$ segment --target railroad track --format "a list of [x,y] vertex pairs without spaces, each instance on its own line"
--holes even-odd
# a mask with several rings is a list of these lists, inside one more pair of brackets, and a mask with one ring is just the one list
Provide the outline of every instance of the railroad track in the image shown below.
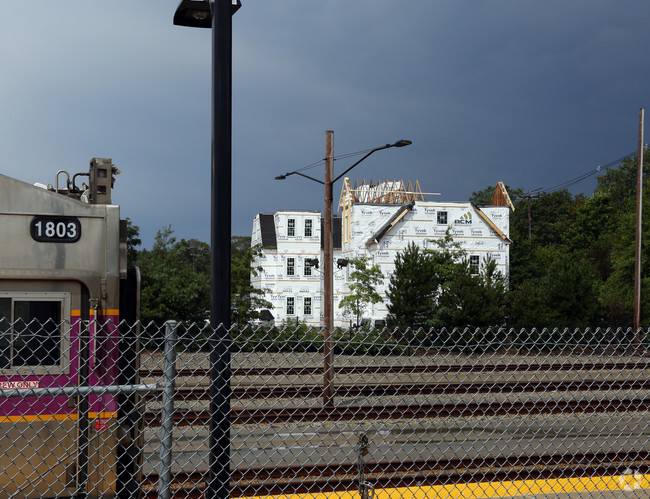
[[[441,404],[405,404],[366,406],[302,407],[260,408],[253,409],[239,408],[232,410],[230,416],[231,424],[270,424],[284,422],[307,422],[397,419],[413,419],[451,417],[555,414],[602,413],[623,411],[627,412],[646,411],[650,408],[650,398],[623,398],[602,400],[553,400],[481,402],[460,402]],[[206,410],[190,410],[176,409],[172,418],[177,426],[206,425],[210,420],[210,412]],[[149,411],[144,414],[144,423],[151,427],[160,426],[160,411]]]
[[[364,479],[378,489],[440,485],[475,482],[499,482],[517,480],[552,479],[592,476],[608,476],[620,474],[626,469],[632,468],[642,474],[650,472],[650,451],[639,451],[560,454],[419,460],[397,462],[369,462],[364,464]],[[358,463],[348,462],[334,465],[291,466],[240,470],[236,469],[231,472],[231,497],[274,495],[285,493],[304,494],[317,490],[324,492],[355,490],[358,486]],[[198,471],[191,473],[172,473],[172,489],[175,498],[187,498],[202,497],[208,475],[208,471]],[[152,473],[143,478],[142,489],[145,498],[157,497],[158,474]]]
[[[516,363],[451,364],[402,366],[348,366],[335,368],[335,375],[342,377],[334,387],[336,400],[368,398],[362,403],[327,407],[305,405],[301,399],[322,399],[322,366],[233,368],[231,373],[233,380],[230,396],[234,407],[230,412],[230,423],[234,425],[271,425],[281,423],[334,423],[344,421],[367,422],[382,420],[566,414],[631,413],[650,410],[650,377],[642,372],[650,370],[649,361]],[[632,468],[639,473],[650,473],[650,451],[547,454],[458,459],[444,459],[390,462],[370,462],[365,464],[365,478],[377,489],[475,482],[615,475]],[[306,493],[315,491],[358,490],[358,463],[300,465],[232,470],[231,497]],[[180,369],[177,373],[176,402],[201,402],[189,405],[178,404],[173,417],[176,426],[204,428],[210,425],[208,369]],[[203,497],[208,471],[173,473],[172,489],[174,498]],[[160,423],[159,394],[145,396],[146,402],[154,402],[144,414],[144,425],[156,428]],[[152,473],[145,477],[142,488],[144,497],[156,497],[158,474]],[[141,378],[162,378],[163,372],[159,369],[140,369]],[[509,402],[503,394],[545,394],[549,396],[513,397]],[[427,380],[426,375],[445,375],[462,374],[455,383],[453,376]],[[259,402],[248,404],[263,399],[274,400],[273,406],[259,407]],[[395,397],[395,404],[378,403],[379,397]],[[475,400],[474,394],[500,395],[486,400]],[[503,381],[493,373],[515,373]],[[554,393],[580,393],[566,397],[553,397]],[[409,379],[408,375],[420,375],[422,380]],[[450,396],[455,399],[438,399],[430,396]],[[355,381],[355,376],[367,377],[365,381]],[[557,379],[566,373],[567,380]],[[577,372],[582,372],[590,377],[584,378]],[[465,377],[465,373],[479,375]],[[597,391],[608,395],[594,395]]]
[[[398,366],[347,366],[335,367],[333,375],[340,375],[407,374],[474,373],[528,372],[577,371],[614,371],[650,369],[650,362],[622,362],[582,363],[578,362],[529,364],[525,363],[507,364],[465,364]],[[317,376],[322,375],[323,370],[322,366],[308,366],[306,367],[271,367],[249,368],[235,368],[231,370],[231,377],[300,376]],[[209,369],[181,369],[177,371],[177,377],[210,377]],[[140,378],[151,377],[163,377],[163,369],[140,369]]]
[[[360,397],[439,395],[493,394],[563,392],[650,390],[650,379],[614,380],[584,379],[586,380],[552,381],[543,382],[533,381],[469,383],[446,383],[372,384],[335,386],[334,393],[336,398]],[[319,398],[324,394],[320,385],[283,385],[277,386],[259,385],[231,387],[231,398],[242,399]],[[184,401],[209,400],[210,394],[208,385],[194,388],[182,387],[175,391],[175,399]],[[147,400],[156,400],[162,398],[160,393],[147,394]]]

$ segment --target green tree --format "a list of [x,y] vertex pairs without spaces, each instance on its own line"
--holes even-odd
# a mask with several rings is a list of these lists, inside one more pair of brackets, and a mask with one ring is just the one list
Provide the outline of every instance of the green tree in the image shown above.
[[422,328],[428,329],[437,326],[442,325],[440,319],[440,308],[438,299],[444,283],[450,279],[458,258],[462,258],[464,254],[448,234],[447,237],[437,242],[439,250],[422,250],[412,241],[404,251],[398,254],[395,260],[395,270],[390,280],[387,295],[390,301],[388,307],[389,313],[387,321],[389,327],[398,329],[404,334],[409,327],[412,334]]
[[177,320],[191,322],[201,322],[207,318],[209,307],[209,277],[210,253],[208,245],[195,239],[176,241],[171,226],[166,226],[158,231],[151,251],[144,251],[138,255],[138,261],[142,274],[141,315],[144,323],[151,321],[159,323],[169,320]]
[[251,238],[244,236],[232,236],[231,241],[231,323],[242,326],[254,319],[259,318],[261,309],[272,309],[272,304],[264,299],[264,291],[253,287],[251,283],[251,275],[256,276],[263,268],[252,264],[261,251],[261,244],[251,248]]
[[[577,218],[577,214],[585,201],[582,196],[574,198],[567,190],[563,190],[548,194],[542,194],[535,198],[531,199],[524,198],[517,201],[510,220],[510,237],[513,242],[510,249],[510,282],[515,288],[528,279],[542,277],[546,272],[553,255],[565,252],[565,237]],[[530,202],[530,215],[531,239],[528,238],[528,206]]]
[[598,288],[597,277],[588,262],[583,259],[568,255],[563,257],[559,257],[550,265],[547,273],[541,281],[544,299],[549,315],[550,325],[560,327],[565,326],[571,328],[593,326],[596,321],[596,317],[598,306]]
[[587,198],[577,212],[574,222],[568,227],[563,236],[563,240],[566,247],[566,253],[583,256],[590,263],[601,279],[606,280],[612,271],[612,262],[616,229],[620,223],[621,216],[616,210],[609,192],[603,191],[597,191],[592,198]]
[[369,260],[366,256],[349,259],[348,264],[355,269],[349,275],[350,282],[349,284],[350,294],[345,296],[339,303],[339,308],[343,308],[345,316],[354,316],[356,319],[356,326],[360,326],[360,320],[369,304],[375,304],[382,301],[381,296],[376,292],[375,287],[383,281],[383,275],[378,265],[367,266]]
[[508,325],[515,328],[536,328],[540,329],[550,324],[550,311],[548,308],[539,279],[526,279],[509,293],[508,320]]
[[[194,239],[176,241],[172,227],[167,225],[157,232],[152,249],[137,252],[137,264],[141,267],[142,277],[141,314],[144,322],[154,321],[160,323],[169,320],[176,320],[201,323],[209,317],[210,297],[211,251],[207,243]],[[252,287],[250,279],[251,271],[255,276],[259,269],[251,266],[255,256],[260,252],[260,248],[250,248],[250,237],[233,236],[231,240],[231,293],[232,323],[241,325],[259,316],[259,309],[271,308],[271,304],[263,298],[263,291]]]
[[127,265],[135,265],[138,257],[138,252],[137,247],[142,244],[140,237],[140,228],[132,222],[130,218],[126,217],[127,231]]
[[[634,299],[633,295],[635,276],[636,248],[636,199],[629,202],[626,210],[620,214],[614,231],[611,235],[612,261],[612,269],[601,290],[600,302],[603,307],[603,320],[607,325],[628,326],[633,326]],[[650,276],[650,186],[646,180],[643,195],[643,214],[641,236],[641,275],[642,279],[641,296],[641,323],[647,323],[650,318],[650,294],[646,284]]]
[[[596,189],[596,193],[606,193],[610,195],[612,203],[616,210],[621,211],[629,211],[630,205],[634,203],[636,199],[638,176],[638,153],[633,156],[627,158],[616,168],[610,168],[602,175],[598,176],[598,184]],[[644,154],[643,169],[643,175],[646,180],[650,172],[650,154]]]
[[432,279],[434,272],[434,263],[429,253],[424,252],[412,241],[403,252],[398,253],[394,261],[395,269],[390,279],[387,294],[389,301],[387,323],[389,327],[400,329],[403,333],[406,328],[416,329],[427,327],[432,311],[436,306],[436,301],[440,284]]
[[469,261],[465,259],[450,267],[451,270],[445,283],[443,284],[439,299],[439,316],[442,323],[448,326],[470,326],[474,327],[497,326],[503,325],[505,318],[506,286],[504,277],[497,269],[496,261],[489,256],[482,264],[478,274],[473,274]]

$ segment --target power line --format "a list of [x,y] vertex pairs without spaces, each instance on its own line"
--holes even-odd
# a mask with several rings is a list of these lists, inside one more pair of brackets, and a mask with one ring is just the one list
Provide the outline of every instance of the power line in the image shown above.
[[[335,161],[341,159],[346,159],[350,157],[358,156],[369,152],[373,149],[367,149],[350,153],[346,153],[341,155],[336,156],[332,159]],[[294,171],[299,172],[310,169],[323,164],[325,162],[325,158],[322,159],[312,163]]]
[[554,186],[546,188],[539,188],[528,191],[528,194],[518,197],[518,199],[525,198],[536,197],[542,194],[549,194],[569,187],[590,177],[619,164],[628,159],[634,156],[637,152],[632,152],[621,157],[602,166],[599,166],[584,173],[576,177],[572,178]]

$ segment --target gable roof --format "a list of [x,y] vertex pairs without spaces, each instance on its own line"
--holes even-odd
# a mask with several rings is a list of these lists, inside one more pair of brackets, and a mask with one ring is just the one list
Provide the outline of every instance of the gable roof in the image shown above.
[[407,212],[411,210],[415,204],[415,200],[403,205],[391,216],[387,222],[366,241],[365,245],[368,246],[372,244],[377,244],[382,237],[395,225],[405,216]]

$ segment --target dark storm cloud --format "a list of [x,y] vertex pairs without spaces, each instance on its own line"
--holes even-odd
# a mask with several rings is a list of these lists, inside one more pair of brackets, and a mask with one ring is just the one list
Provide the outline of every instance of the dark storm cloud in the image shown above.
[[[254,213],[289,208],[321,209],[323,198],[322,186],[295,177],[279,183],[272,177],[323,158],[325,129],[335,130],[335,155],[376,147],[403,137],[414,141],[411,147],[378,152],[355,170],[353,178],[419,180],[424,191],[442,193],[442,200],[465,200],[474,191],[500,180],[527,189],[553,185],[635,150],[639,107],[647,106],[648,77],[646,20],[650,10],[647,1],[449,1],[327,0],[245,0],[234,18],[233,63],[233,233],[248,235]],[[120,0],[100,5],[76,0],[56,4],[35,0],[28,20],[17,4],[0,7],[0,104],[3,141],[0,172],[28,181],[52,182],[58,168],[82,172],[91,156],[111,157],[124,173],[118,180],[114,199],[122,205],[122,213],[140,225],[147,247],[160,227],[171,224],[179,237],[209,240],[210,72],[210,31],[171,26],[177,0],[128,2]],[[589,194],[594,182],[575,186]],[[336,162],[340,172],[354,159]],[[322,177],[322,166],[309,171]]]

